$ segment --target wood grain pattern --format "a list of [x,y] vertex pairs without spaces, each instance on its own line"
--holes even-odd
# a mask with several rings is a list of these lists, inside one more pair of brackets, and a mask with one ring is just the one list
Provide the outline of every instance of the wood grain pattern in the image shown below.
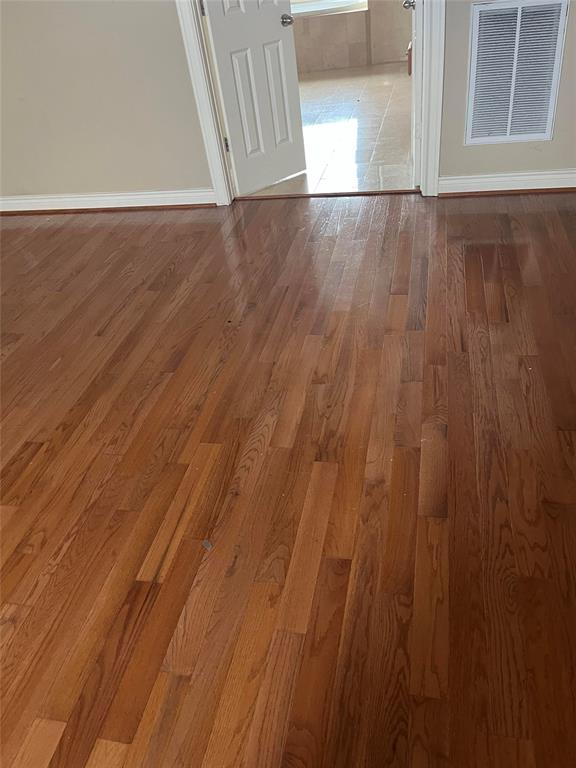
[[448,708],[446,699],[432,699],[413,697],[411,701],[410,754],[409,768],[446,768],[451,765],[449,754],[449,735]]
[[34,720],[19,751],[13,764],[17,768],[47,768],[60,739],[65,727],[65,722],[53,721],[39,718]]
[[216,714],[202,765],[231,768],[241,763],[246,747],[246,743],[266,665],[267,654],[273,638],[278,608],[279,587],[273,582],[254,582],[245,615]]
[[281,761],[288,728],[288,721],[302,652],[303,636],[295,632],[279,629],[274,635],[265,664],[264,674],[258,696],[242,762],[242,768],[264,768],[270,765],[279,765]]
[[0,608],[0,649],[5,648],[30,611],[30,607],[4,602]]
[[576,741],[576,195],[559,194],[431,199],[408,195],[237,201],[228,208],[17,215],[1,219],[2,317],[2,479],[0,497],[1,599],[0,603],[2,767],[15,768],[573,768]]
[[316,462],[313,467],[292,557],[280,606],[278,622],[279,627],[303,634],[307,631],[314,592],[318,575],[331,504],[336,480],[337,465]]
[[124,672],[131,658],[139,637],[146,623],[146,618],[150,616],[158,591],[157,587],[144,582],[135,582],[121,609],[107,638],[104,647],[91,672],[67,724],[55,753],[49,764],[51,768],[73,764],[84,764],[90,756]]
[[448,561],[449,552],[448,525],[447,520],[419,518],[417,531],[413,614],[411,630],[411,681],[410,690],[413,695],[431,698],[445,698],[448,693],[449,649],[449,621],[448,588],[449,584]]
[[87,768],[123,768],[124,763],[128,750],[128,745],[121,743],[99,739],[95,743],[95,744],[87,764]]
[[335,665],[338,655],[338,648],[350,574],[350,561],[325,558],[320,569],[309,630],[306,635],[302,663],[296,685],[286,744],[283,757],[283,765],[313,766],[322,765],[326,742],[326,731],[328,723]]

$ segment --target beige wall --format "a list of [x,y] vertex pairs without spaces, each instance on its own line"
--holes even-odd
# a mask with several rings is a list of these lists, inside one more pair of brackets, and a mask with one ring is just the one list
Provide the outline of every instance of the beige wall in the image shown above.
[[170,0],[2,0],[1,195],[97,193],[188,189],[212,187],[174,1]]
[[368,11],[357,11],[355,12],[303,17],[295,17],[294,30],[298,70],[300,74],[331,69],[364,66],[370,62],[368,15]]
[[576,3],[572,0],[569,13],[567,33],[553,140],[547,141],[510,143],[468,146],[464,145],[469,53],[469,29],[472,0],[447,0],[446,15],[446,44],[440,170],[440,176],[458,176],[566,169],[576,168]]
[[406,52],[411,36],[411,13],[402,8],[401,0],[368,0],[368,11],[362,11],[314,16],[296,17],[294,27],[298,70],[301,74],[317,71],[402,61],[406,60]]
[[412,12],[402,7],[402,0],[368,0],[370,19],[371,60],[373,64],[403,61],[406,59],[406,51],[411,38]]

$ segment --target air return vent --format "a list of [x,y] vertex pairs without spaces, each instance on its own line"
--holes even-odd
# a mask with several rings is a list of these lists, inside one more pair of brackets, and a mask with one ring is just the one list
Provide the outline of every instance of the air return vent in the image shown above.
[[551,139],[561,66],[567,7],[566,0],[517,0],[513,2],[496,2],[477,3],[472,6],[471,54],[466,136],[466,144],[477,144]]

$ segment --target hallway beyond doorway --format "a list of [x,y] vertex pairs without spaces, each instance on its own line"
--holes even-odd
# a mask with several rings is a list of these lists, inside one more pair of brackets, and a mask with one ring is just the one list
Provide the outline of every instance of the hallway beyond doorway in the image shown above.
[[311,73],[300,76],[300,94],[307,167],[306,172],[282,181],[254,194],[258,196],[267,195],[341,193],[412,189],[411,134],[411,82],[404,63],[398,63]]

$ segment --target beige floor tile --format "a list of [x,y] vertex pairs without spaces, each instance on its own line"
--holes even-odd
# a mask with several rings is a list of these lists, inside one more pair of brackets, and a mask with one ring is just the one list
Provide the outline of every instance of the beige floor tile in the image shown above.
[[358,139],[359,143],[362,139],[373,139],[375,144],[377,138],[381,132],[381,128],[379,124],[374,126],[365,127],[359,126],[357,132]]
[[376,144],[371,157],[368,161],[385,163],[389,165],[397,165],[402,164],[407,165],[409,160],[409,147],[407,147],[404,137],[399,138],[395,137],[388,140],[380,141]]
[[411,83],[404,64],[393,64],[309,73],[301,77],[300,87],[307,172],[282,181],[254,194],[265,195],[368,191],[394,189],[409,189],[411,185],[411,129],[410,125]]
[[310,194],[315,191],[319,181],[317,178],[311,179],[307,173],[304,173],[284,180],[263,189],[253,194],[257,196],[263,195],[270,196],[296,194]]
[[412,187],[411,167],[407,164],[394,165],[390,165],[379,163],[370,163],[366,169],[361,179],[361,185],[364,190],[374,186],[378,189],[408,189]]

